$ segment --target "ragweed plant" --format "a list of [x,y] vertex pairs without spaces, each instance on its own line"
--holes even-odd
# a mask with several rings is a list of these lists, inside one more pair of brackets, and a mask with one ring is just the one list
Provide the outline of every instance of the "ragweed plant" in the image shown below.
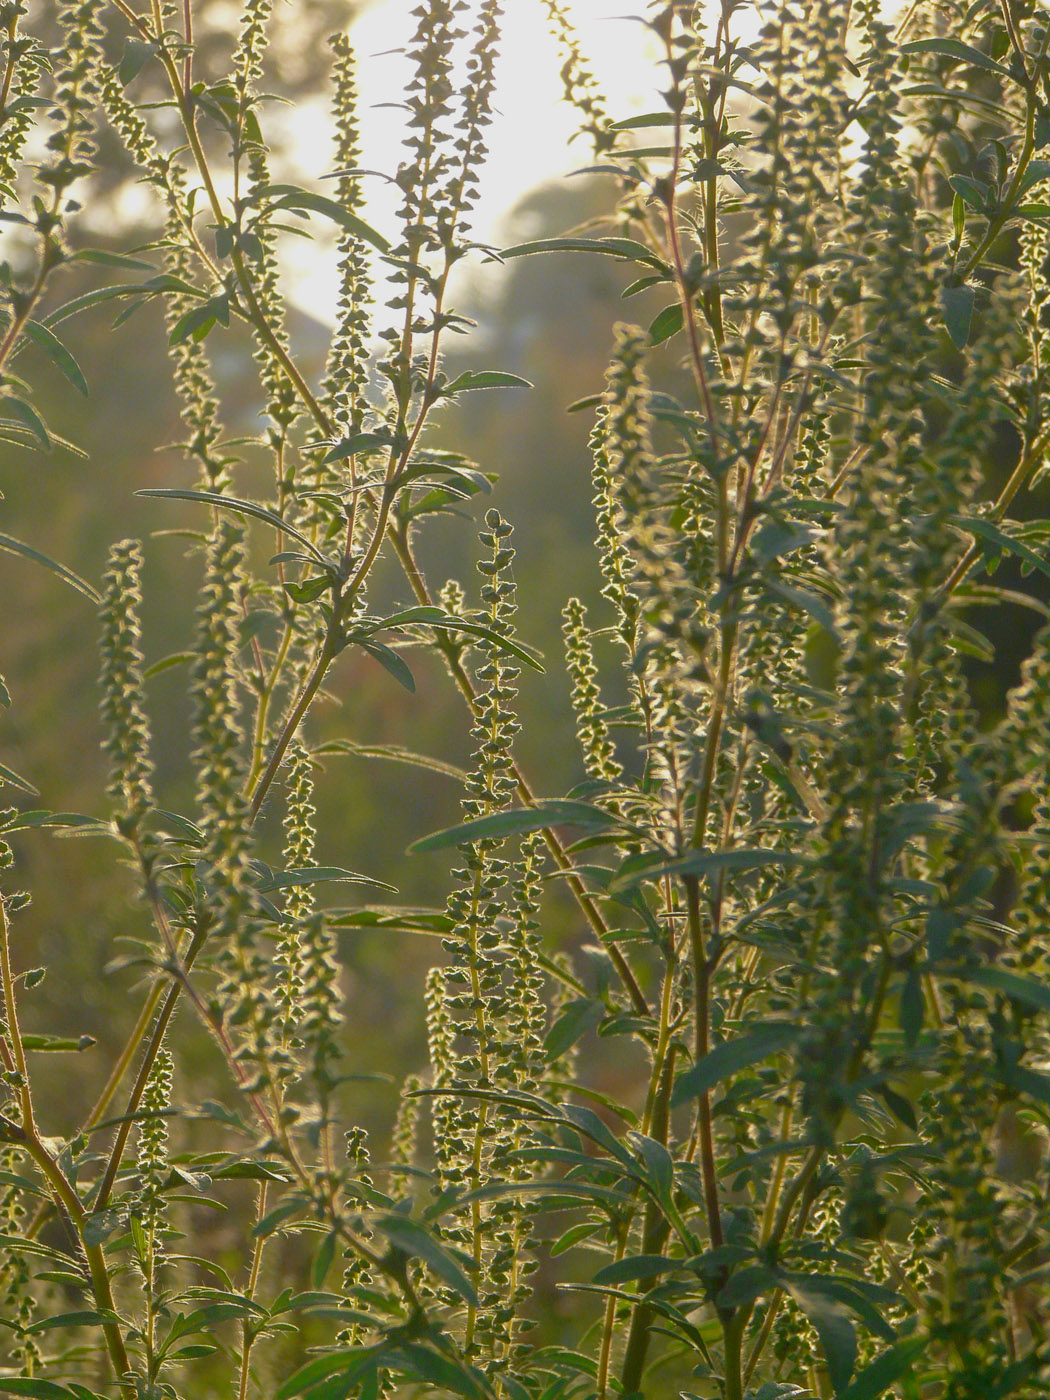
[[[422,572],[415,547],[430,520],[488,492],[498,466],[434,445],[431,421],[461,393],[522,383],[498,369],[447,376],[451,273],[469,255],[503,26],[499,0],[424,0],[415,8],[396,227],[377,231],[364,217],[355,53],[345,35],[332,40],[332,192],[273,180],[260,87],[273,20],[268,0],[246,0],[225,71],[204,71],[192,6],[101,0],[58,6],[50,32],[25,34],[18,1],[1,6],[0,193],[19,253],[0,268],[0,438],[45,448],[59,441],[12,362],[29,341],[81,392],[87,380],[55,329],[81,308],[111,299],[163,302],[189,484],[141,493],[193,507],[203,571],[190,669],[192,807],[159,807],[140,610],[150,577],[138,542],[114,545],[100,591],[33,546],[0,534],[0,546],[44,566],[99,607],[108,807],[95,816],[9,807],[3,837],[49,827],[113,842],[137,879],[148,937],[134,1029],[79,1131],[56,1139],[34,1100],[35,1055],[84,1048],[74,1035],[23,1030],[45,971],[22,963],[14,852],[0,840],[0,1291],[5,1331],[0,1393],[59,1400],[266,1395],[305,1400],[458,1395],[472,1400],[1034,1398],[1050,1389],[1048,1288],[1050,627],[1041,627],[1001,719],[979,724],[967,686],[966,657],[989,654],[966,609],[1042,601],[994,584],[1003,558],[1047,575],[1047,523],[1012,514],[1043,472],[1048,446],[1050,12],[1028,1],[920,0],[890,15],[876,2],[654,3],[639,15],[660,58],[655,108],[626,117],[595,80],[566,3],[545,0],[568,99],[612,184],[607,224],[503,250],[502,259],[561,253],[614,259],[665,304],[648,326],[618,325],[590,409],[598,610],[564,601],[565,658],[584,780],[564,796],[539,796],[515,754],[520,669],[538,665],[515,579],[512,527],[494,506],[482,517],[476,589]],[[313,741],[310,711],[344,652],[366,654],[409,690],[415,647],[432,650],[463,699],[471,749],[460,822],[416,844],[455,852],[450,891],[426,909],[324,907],[326,883],[390,890],[377,875],[319,865],[315,785],[328,746]],[[337,927],[439,934],[422,1010],[429,1061],[407,1076],[388,1149],[344,1117],[354,1078],[354,1008],[345,1001]],[[281,268],[281,238],[315,218],[337,226],[340,289],[330,350],[316,384],[291,349]],[[77,213],[91,197],[101,121],[120,139],[155,199],[157,241],[132,255],[82,247]],[[228,440],[210,349],[232,321],[247,326],[265,424],[252,444]],[[226,1072],[235,1107],[196,1103],[173,1029],[176,1012],[195,1015]],[[567,890],[583,942],[553,947],[544,891]],[[61,271],[71,262],[127,275],[61,303]],[[402,567],[406,604],[381,611],[370,584],[384,554]],[[193,1206],[248,1192],[220,1245]],[[990,498],[983,467],[1004,439],[1014,455],[1007,480]],[[240,484],[264,460],[273,474],[260,499]],[[165,103],[135,97],[147,63]],[[280,814],[283,839],[271,852],[263,809]],[[545,1306],[554,1283],[568,1300],[555,1327]],[[663,343],[679,353],[676,379],[652,355]],[[32,785],[5,765],[0,780],[24,794]]]

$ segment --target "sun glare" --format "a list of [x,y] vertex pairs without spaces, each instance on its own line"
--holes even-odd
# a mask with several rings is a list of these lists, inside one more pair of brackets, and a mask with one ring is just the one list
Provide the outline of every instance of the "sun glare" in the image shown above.
[[[498,103],[474,226],[479,241],[500,241],[506,216],[531,189],[591,162],[585,143],[571,140],[576,129],[573,111],[561,100],[558,53],[539,0],[510,0],[504,24]],[[411,0],[376,0],[361,12],[350,31],[359,56],[364,166],[377,173],[366,181],[369,217],[378,228],[391,229],[398,192],[383,179],[399,165],[404,127],[403,114],[397,104],[404,87],[407,66],[401,50],[410,38],[413,22]],[[642,110],[658,78],[652,41],[637,19],[626,18],[630,0],[573,0],[567,5],[598,79],[616,96],[615,110],[625,116]],[[330,320],[337,284],[334,252],[297,241],[288,251],[288,265],[297,285],[296,301],[319,319]],[[321,103],[301,105],[293,117],[299,167],[305,175],[321,178],[331,171],[331,130],[326,108]]]

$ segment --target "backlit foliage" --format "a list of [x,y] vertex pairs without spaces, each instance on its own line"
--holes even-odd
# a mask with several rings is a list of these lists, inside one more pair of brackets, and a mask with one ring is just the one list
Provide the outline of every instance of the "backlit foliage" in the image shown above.
[[[1050,1153],[1050,625],[1040,629],[1001,719],[979,724],[966,683],[965,658],[989,653],[966,608],[1002,604],[994,573],[1006,556],[1045,576],[1048,523],[1016,518],[1050,448],[1047,358],[1050,327],[1050,13],[1029,0],[920,0],[891,12],[876,0],[655,3],[636,16],[658,62],[652,110],[633,115],[599,86],[564,0],[541,0],[564,90],[611,190],[608,222],[500,255],[609,257],[665,303],[649,326],[618,325],[590,403],[597,609],[564,600],[565,656],[584,781],[564,797],[541,796],[516,756],[518,682],[537,661],[514,571],[513,525],[490,505],[479,515],[476,587],[421,572],[414,549],[435,515],[470,511],[501,467],[434,444],[431,422],[463,393],[523,387],[501,369],[447,374],[446,338],[470,325],[449,303],[452,270],[480,250],[471,227],[499,85],[500,0],[422,0],[414,9],[393,227],[368,222],[352,40],[331,39],[332,180],[316,190],[273,180],[265,131],[271,0],[246,0],[222,71],[206,71],[187,4],[80,0],[28,32],[25,3],[1,4],[0,197],[18,255],[0,266],[0,439],[45,450],[57,442],[15,360],[29,341],[81,392],[85,377],[60,338],[63,321],[91,304],[162,300],[186,466],[183,484],[150,491],[160,523],[181,515],[202,570],[186,702],[193,793],[182,813],[158,805],[140,614],[150,575],[137,541],[115,543],[99,592],[32,544],[0,533],[0,547],[50,571],[99,609],[103,742],[112,778],[94,817],[30,806],[32,782],[0,766],[13,795],[0,829],[28,849],[34,827],[93,837],[133,870],[143,928],[136,1028],[78,1133],[59,1141],[33,1103],[34,1057],[86,1048],[66,1027],[28,1035],[19,1014],[44,979],[21,955],[14,855],[2,840],[0,919],[0,1392],[51,1400],[462,1396],[472,1400],[1033,1399],[1050,1391]],[[313,739],[311,709],[344,652],[368,657],[410,691],[423,647],[462,696],[470,753],[459,823],[416,844],[452,854],[449,881],[424,910],[384,904],[393,874],[319,865],[314,785],[332,746]],[[428,1050],[391,1109],[392,1141],[376,1145],[353,1119],[356,1009],[340,959],[339,928],[439,935],[418,1018]],[[281,259],[283,239],[335,225],[339,289],[329,354],[315,384],[292,350]],[[157,243],[133,254],[85,249],[78,213],[92,201],[101,122],[118,138],[157,202]],[[245,324],[265,422],[254,440],[229,440],[213,353],[230,322]],[[195,1014],[228,1075],[228,1104],[200,1104],[173,1017]],[[547,889],[571,898],[579,940],[553,947]],[[401,604],[379,603],[371,575],[384,556],[401,566]],[[57,271],[70,264],[97,275],[93,290],[64,304]],[[222,1238],[198,1220],[209,1198],[231,1209]],[[1009,474],[990,494],[984,468],[1006,442]],[[146,66],[166,103],[137,96]],[[652,352],[665,342],[678,353],[673,377]],[[401,747],[379,756],[435,764]]]

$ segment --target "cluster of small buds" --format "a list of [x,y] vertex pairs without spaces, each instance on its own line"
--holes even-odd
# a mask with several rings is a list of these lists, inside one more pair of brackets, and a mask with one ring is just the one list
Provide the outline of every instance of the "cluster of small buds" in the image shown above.
[[257,104],[255,89],[262,75],[264,58],[268,40],[267,29],[273,10],[272,0],[246,0],[240,15],[241,24],[238,42],[231,64],[234,85],[237,95],[240,121],[243,127],[245,117]]
[[[221,491],[229,484],[229,463],[220,452],[221,425],[219,421],[219,403],[205,345],[191,336],[184,336],[170,343],[169,352],[181,418],[189,435],[183,447],[187,454],[199,463],[204,485],[210,490]],[[188,243],[182,205],[186,190],[186,176],[179,166],[171,165],[170,170],[170,191],[165,260],[167,272],[181,282],[192,282],[195,272],[195,252]],[[198,303],[189,294],[176,292],[165,298],[165,318],[170,336],[182,317]]]
[[204,581],[198,613],[198,647],[193,679],[196,708],[195,736],[198,744],[199,783],[198,798],[205,837],[204,858],[218,867],[228,860],[232,868],[246,863],[247,827],[243,794],[243,739],[235,662],[240,640],[240,587],[243,576],[245,551],[242,530],[226,521],[218,525],[209,542]]
[[617,137],[603,100],[601,87],[586,61],[576,32],[565,5],[559,0],[543,0],[551,30],[557,40],[563,61],[561,75],[565,100],[576,109],[581,118],[581,132],[590,138],[596,155],[603,156],[614,148]]
[[[555,974],[552,978],[549,1011],[549,1022],[554,1025],[565,1008],[580,995],[571,959],[565,952],[558,950],[551,957],[551,963]],[[549,1079],[567,1085],[574,1082],[580,1043],[576,1042],[548,1061],[546,1073]],[[560,1094],[554,1089],[549,1089],[552,1098],[557,1102]]]
[[[297,1040],[299,1033],[298,1021],[303,987],[303,957],[301,943],[301,923],[313,914],[315,902],[310,886],[291,886],[287,896],[279,941],[275,952],[276,992],[284,1040],[290,1044]],[[312,862],[315,834],[314,830],[313,779],[311,757],[297,735],[289,745],[285,768],[286,805],[284,819],[285,846],[284,855],[287,868],[293,870],[307,868]]]
[[18,0],[0,43],[0,60],[12,75],[9,100],[6,106],[3,123],[0,127],[0,201],[7,202],[15,199],[15,187],[21,157],[33,125],[33,104],[27,100],[35,97],[48,64],[48,56],[43,46],[35,37],[20,33],[17,26],[18,19],[27,12],[25,0]]
[[225,521],[212,533],[198,615],[198,639],[193,688],[196,711],[195,734],[199,808],[204,837],[201,854],[205,873],[208,918],[212,924],[222,978],[213,1010],[239,1032],[237,1059],[249,1065],[248,1084],[252,1090],[275,1075],[279,1062],[288,1069],[288,1056],[272,1043],[277,1013],[271,989],[269,964],[257,945],[250,876],[251,843],[247,801],[244,795],[244,764],[236,656],[239,644],[240,590],[244,566],[243,532]]
[[[11,1329],[11,1338],[6,1353],[7,1361],[29,1375],[33,1374],[40,1359],[40,1350],[35,1338],[25,1331],[33,1321],[37,1305],[32,1286],[28,1257],[24,1252],[5,1246],[0,1254],[0,1308]],[[4,1185],[0,1197],[0,1233],[19,1239],[25,1228],[27,1210],[22,1190],[15,1184]],[[16,1147],[6,1146],[0,1149],[0,1169],[9,1176],[18,1176],[23,1156]],[[17,1114],[17,1108],[5,1105],[5,1114]]]
[[431,1088],[438,1091],[431,1100],[431,1115],[435,1158],[444,1183],[457,1154],[459,1131],[458,1117],[454,1097],[441,1091],[450,1089],[454,1081],[456,1067],[454,1045],[455,1032],[447,997],[445,974],[441,967],[434,967],[428,972],[425,985],[425,1003],[428,1056],[431,1069]]
[[[939,1040],[940,1090],[930,1108],[937,1122],[938,1150],[928,1169],[930,1186],[924,1197],[924,1217],[938,1228],[930,1238],[927,1255],[931,1268],[943,1275],[943,1304],[930,1322],[934,1347],[943,1348],[949,1375],[947,1392],[956,1400],[975,1400],[987,1394],[993,1375],[1003,1375],[1011,1362],[1010,1323],[1007,1313],[1001,1258],[1005,1206],[996,1188],[994,1165],[997,1088],[985,1031],[975,1027],[968,993],[956,998],[949,987],[946,1011],[952,1018]],[[1032,1380],[1039,1370],[1038,1352],[1028,1352]],[[1023,1365],[1016,1376],[1019,1383],[1025,1378]]]
[[[276,234],[268,221],[260,220],[253,226],[252,295],[261,311],[265,326],[253,321],[255,356],[266,401],[266,412],[271,422],[270,443],[275,452],[281,451],[287,432],[301,411],[295,388],[282,366],[280,351],[288,351],[276,253]],[[248,202],[258,203],[262,192],[271,182],[266,148],[260,136],[255,111],[260,101],[256,89],[262,74],[273,4],[272,0],[244,0],[238,44],[231,63],[237,106],[235,162],[245,164],[243,186]]]
[[[287,801],[284,819],[284,857],[288,869],[304,869],[312,864],[316,839],[313,772],[314,760],[297,734],[289,744],[284,767],[284,775]],[[293,886],[289,892],[286,908],[290,918],[303,918],[313,911],[315,900],[310,886]]]
[[404,326],[383,329],[380,333],[390,346],[390,355],[378,366],[391,382],[399,413],[407,413],[408,400],[418,376],[411,347],[413,334],[427,323],[418,319],[415,303],[421,258],[441,245],[439,226],[447,224],[449,183],[454,171],[454,137],[451,129],[456,92],[451,77],[453,49],[462,34],[457,22],[464,8],[462,0],[432,0],[412,10],[418,24],[407,51],[415,72],[407,85],[406,104],[408,114],[407,156],[394,177],[403,197],[398,213],[404,236],[393,252],[395,295],[387,304],[391,310],[404,313]]
[[678,648],[671,643],[659,642],[648,648],[646,681],[648,728],[646,785],[657,795],[656,822],[666,840],[672,843],[681,836],[682,806],[685,793],[685,780],[696,751],[695,721],[686,700],[689,690]]
[[615,612],[617,633],[629,656],[633,658],[637,637],[639,610],[638,600],[631,587],[632,563],[620,521],[618,504],[614,490],[607,433],[608,407],[604,404],[599,408],[590,442],[599,563],[604,581],[601,594],[612,606]]
[[[368,1264],[357,1252],[346,1251],[343,1262],[342,1291],[350,1307],[358,1307],[359,1291],[364,1288],[374,1287],[376,1282]],[[368,1171],[369,1157],[366,1132],[362,1127],[356,1126],[346,1132],[344,1140],[346,1160],[351,1179],[371,1188],[372,1179]],[[352,1346],[360,1343],[365,1334],[365,1328],[356,1320],[340,1330],[337,1339],[342,1345]],[[362,1230],[364,1237],[369,1238],[369,1231]]]
[[632,586],[646,623],[659,637],[680,637],[695,613],[693,590],[676,548],[678,532],[670,527],[669,518],[676,495],[655,457],[652,444],[651,391],[645,365],[649,337],[638,327],[619,324],[614,328],[614,344],[606,377],[603,445],[617,510],[616,523],[632,556]]
[[577,598],[570,598],[562,613],[567,668],[571,680],[573,708],[576,716],[577,732],[586,771],[589,777],[597,781],[615,783],[622,773],[604,715],[585,607]]
[[[1020,265],[1026,284],[1026,304],[1022,315],[1030,346],[1028,373],[1023,383],[1024,393],[1022,409],[1027,436],[1034,436],[1041,429],[1046,409],[1046,378],[1050,362],[1050,236],[1044,225],[1034,220],[1026,220],[1020,232]],[[1044,201],[1050,191],[1050,182],[1041,181],[1029,192],[1033,200]]]
[[169,208],[174,201],[174,190],[169,181],[171,163],[160,153],[146,121],[134,104],[128,99],[118,73],[111,65],[105,63],[100,70],[99,79],[103,106],[107,117],[126,147],[150,180],[166,194]]
[[[361,431],[368,409],[369,345],[371,282],[364,242],[352,231],[344,231],[339,240],[339,268],[340,284],[337,305],[337,322],[328,357],[323,384],[325,410],[348,436]],[[346,37],[337,35],[330,40],[335,56],[333,71],[333,116],[337,131],[336,163],[340,173],[336,182],[336,199],[342,207],[353,214],[361,208],[362,192],[358,171],[361,161],[358,107],[357,63],[354,48]]]
[[391,1160],[398,1165],[408,1167],[413,1166],[418,1158],[420,1119],[420,1099],[418,1095],[423,1086],[421,1078],[414,1073],[406,1077],[399,1097],[397,1113],[391,1136]]
[[[267,328],[253,322],[256,361],[266,399],[265,410],[272,424],[269,434],[271,446],[275,452],[281,452],[289,430],[302,411],[297,392],[272,341],[287,355],[289,349],[277,256],[277,234],[267,221],[260,221],[255,228],[258,247],[252,263],[253,291]],[[255,195],[271,183],[266,150],[253,142],[248,151],[246,188]]]
[[828,973],[810,980],[811,1023],[821,1029],[802,1060],[807,1104],[818,1132],[830,1131],[841,1115],[841,1089],[820,1066],[848,1059],[863,1025],[873,961],[881,955],[876,933],[889,913],[888,871],[873,860],[868,831],[877,813],[891,805],[904,784],[903,763],[889,758],[899,752],[907,619],[916,601],[906,569],[915,555],[914,526],[904,500],[921,488],[925,471],[918,386],[901,381],[901,355],[929,342],[934,285],[916,229],[914,199],[897,174],[898,100],[881,56],[872,65],[872,84],[864,99],[872,109],[856,192],[856,239],[871,307],[900,306],[899,318],[874,312],[866,349],[869,367],[855,438],[867,448],[856,467],[851,504],[828,537],[828,560],[843,588],[836,624],[842,649],[838,675],[840,700],[837,734],[825,752],[829,807],[822,835],[821,878],[811,889],[813,926]]
[[[519,861],[512,868],[508,902],[510,927],[507,936],[507,1005],[502,1020],[503,1044],[494,1059],[493,1081],[506,1089],[536,1092],[545,1069],[544,1040],[547,1017],[542,995],[544,980],[539,961],[539,886],[542,870],[542,837],[535,833],[522,841]],[[528,1279],[538,1266],[531,1253],[536,1243],[534,1228],[537,1203],[508,1196],[493,1203],[486,1225],[486,1236],[490,1245],[485,1274],[485,1295],[481,1300],[476,1342],[479,1351],[488,1352],[487,1372],[494,1380],[510,1366],[524,1345],[520,1338],[529,1325],[518,1313],[530,1294]],[[487,1174],[494,1180],[522,1180],[531,1175],[532,1167],[519,1153],[533,1137],[531,1126],[513,1109],[494,1104],[491,1111],[491,1154]]]
[[305,920],[301,931],[300,948],[302,988],[296,1013],[296,1022],[323,1115],[327,1117],[328,1106],[334,1084],[333,1066],[340,1056],[338,1036],[342,1023],[342,996],[339,983],[340,973],[334,932],[322,914],[316,913]]
[[101,656],[102,714],[107,730],[104,747],[111,760],[111,776],[108,791],[117,804],[117,827],[128,837],[136,835],[142,819],[154,806],[152,784],[153,764],[150,755],[150,732],[144,704],[143,661],[140,624],[142,551],[138,541],[126,540],[112,547],[103,583]]
[[547,1015],[542,993],[545,979],[540,969],[539,894],[543,857],[543,837],[533,833],[522,841],[519,861],[513,865],[509,899],[510,925],[507,937],[509,955],[510,1004],[507,1022],[508,1040],[504,1048],[505,1063],[497,1068],[497,1080],[504,1079],[521,1089],[535,1092],[544,1064],[544,1037]]
[[1015,915],[1016,935],[1001,955],[1003,963],[1029,973],[1037,970],[1045,977],[1048,971],[1045,933],[1050,919],[1050,787],[1044,757],[1050,749],[1050,627],[1044,625],[1036,635],[1030,655],[1022,666],[1022,684],[1011,693],[1008,717],[1002,734],[1003,748],[1012,758],[1013,788],[1030,796],[1033,840],[1025,847],[1025,857],[1020,869]]
[[102,47],[104,32],[100,21],[105,0],[70,0],[59,7],[58,24],[64,39],[54,73],[54,106],[51,116],[57,127],[46,143],[51,156],[38,168],[37,179],[52,190],[57,202],[72,183],[91,172],[95,153],[94,128],[101,95],[99,77],[103,60]]
[[[475,742],[475,763],[468,786],[473,801],[466,804],[467,814],[480,814],[504,806],[515,790],[515,780],[512,773],[511,746],[520,726],[510,707],[517,693],[514,683],[521,670],[502,650],[488,642],[481,642],[480,649],[486,656],[474,672],[480,688],[472,736]],[[488,510],[480,540],[490,551],[490,558],[479,560],[477,568],[486,580],[480,591],[487,611],[486,622],[493,632],[506,636],[511,635],[514,610],[514,584],[508,573],[515,553],[509,542],[513,529],[496,510]]]
[[173,1062],[169,1051],[164,1047],[158,1054],[142,1097],[142,1117],[139,1124],[137,1162],[139,1188],[134,1212],[142,1227],[145,1246],[139,1261],[149,1292],[153,1290],[162,1252],[158,1237],[164,1221],[165,1207],[164,1187],[169,1173],[167,1112],[172,1104]]
[[766,158],[754,178],[754,226],[743,239],[751,270],[744,297],[732,303],[747,313],[745,341],[755,352],[752,375],[760,383],[769,367],[776,383],[775,360],[794,352],[791,341],[810,309],[818,306],[833,274],[827,254],[828,230],[838,224],[839,165],[842,134],[849,125],[848,73],[843,60],[844,23],[838,12],[804,3],[778,5],[759,34],[755,56],[760,104],[755,119],[757,141]]
[[475,40],[468,59],[466,82],[463,91],[463,111],[455,125],[459,134],[455,143],[459,163],[449,184],[447,203],[438,212],[438,231],[447,252],[454,255],[457,227],[477,200],[479,169],[485,154],[484,133],[492,118],[492,101],[495,83],[496,47],[499,39],[502,0],[482,0],[475,30]]

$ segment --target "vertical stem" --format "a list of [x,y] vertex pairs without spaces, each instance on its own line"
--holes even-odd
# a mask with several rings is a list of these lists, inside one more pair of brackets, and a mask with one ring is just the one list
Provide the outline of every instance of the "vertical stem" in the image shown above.
[[18,1019],[13,973],[10,955],[9,927],[6,912],[5,897],[0,892],[0,983],[2,987],[7,1033],[18,1081],[17,1090],[22,1116],[22,1127],[28,1138],[36,1138],[36,1129],[28,1070]]
[[[250,1356],[255,1337],[252,1327],[252,1317],[246,1317],[242,1324],[242,1351],[238,1392],[238,1400],[246,1400],[248,1388],[250,1367]],[[253,1301],[258,1283],[262,1256],[266,1240],[264,1236],[259,1236],[255,1243],[247,1292],[247,1297]],[[257,1221],[261,1221],[265,1214],[267,1197],[267,1182],[260,1182],[258,1196]]]
[[[711,968],[703,943],[703,933],[699,897],[699,884],[696,877],[685,877],[690,943],[692,949],[695,1003],[694,1058],[697,1063],[708,1054],[710,1037],[710,986]],[[698,1098],[698,1126],[702,1175],[709,1236],[713,1248],[720,1248],[724,1242],[719,1201],[709,1092],[705,1090]]]

